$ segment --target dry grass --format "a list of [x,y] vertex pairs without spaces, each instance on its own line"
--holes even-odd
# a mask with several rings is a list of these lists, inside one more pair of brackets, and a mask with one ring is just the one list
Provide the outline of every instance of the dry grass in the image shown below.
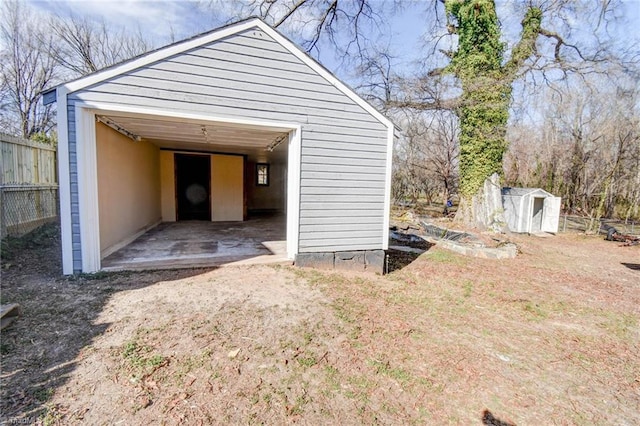
[[487,409],[496,419],[517,424],[640,424],[640,271],[626,266],[640,263],[640,247],[626,247],[577,234],[549,238],[517,237],[521,254],[514,260],[469,259],[434,247],[408,265],[384,277],[281,267],[254,267],[107,275],[69,280],[55,279],[56,265],[30,270],[27,260],[50,256],[57,249],[28,249],[3,274],[2,300],[22,302],[25,315],[2,335],[2,421],[37,417],[41,423],[131,424],[290,423],[331,424],[480,424]]

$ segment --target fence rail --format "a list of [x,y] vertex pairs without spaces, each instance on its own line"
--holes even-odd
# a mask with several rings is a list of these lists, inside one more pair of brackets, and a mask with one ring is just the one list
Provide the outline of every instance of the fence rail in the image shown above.
[[0,239],[10,236],[18,236],[23,235],[48,222],[56,220],[58,213],[58,189],[56,171],[56,149],[51,146],[3,134],[0,134]]

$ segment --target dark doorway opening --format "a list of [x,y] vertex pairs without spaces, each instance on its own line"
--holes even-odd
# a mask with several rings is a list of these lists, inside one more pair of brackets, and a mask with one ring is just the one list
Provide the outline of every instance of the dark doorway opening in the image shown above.
[[542,229],[543,214],[544,206],[544,198],[534,197],[532,221],[531,232],[540,232]]
[[210,186],[211,164],[209,155],[197,155],[175,154],[176,198],[177,216],[177,220],[211,220],[211,205]]

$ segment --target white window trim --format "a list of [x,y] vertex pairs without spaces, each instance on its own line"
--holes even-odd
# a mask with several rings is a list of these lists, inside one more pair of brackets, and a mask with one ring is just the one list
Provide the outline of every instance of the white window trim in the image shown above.
[[287,248],[287,258],[293,260],[298,252],[299,246],[299,230],[300,208],[300,190],[301,168],[301,126],[297,125],[289,134],[289,141],[287,167],[287,208],[286,212],[287,222],[286,226]]
[[[300,164],[301,142],[301,125],[278,122],[269,122],[236,118],[186,114],[143,108],[127,107],[111,104],[85,103],[77,102],[75,106],[75,120],[78,162],[78,176],[80,212],[80,227],[82,254],[82,272],[89,273],[101,270],[99,223],[99,210],[98,199],[95,116],[99,114],[120,113],[124,112],[132,114],[203,120],[204,121],[239,124],[267,128],[289,129],[289,144],[287,172],[287,223],[286,227],[287,249],[287,257],[293,260],[298,252],[300,201]],[[69,228],[62,233],[71,238],[71,227],[69,223]],[[74,272],[71,264],[71,270],[65,269],[65,274]],[[68,163],[66,174],[68,180]],[[68,216],[70,223],[70,208]]]

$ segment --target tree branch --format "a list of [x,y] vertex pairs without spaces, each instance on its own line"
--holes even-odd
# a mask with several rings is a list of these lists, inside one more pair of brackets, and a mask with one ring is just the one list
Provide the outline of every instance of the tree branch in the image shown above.
[[308,0],[299,0],[293,7],[275,23],[274,22],[273,28],[277,28],[281,25],[302,6],[306,3],[307,3]]
[[421,111],[432,110],[454,110],[460,107],[462,103],[460,98],[453,98],[449,99],[437,100],[432,101],[394,100],[386,102],[387,107],[392,108],[408,108]]
[[561,62],[560,51],[561,47],[564,46],[574,49],[580,58],[585,61],[587,60],[582,54],[580,50],[577,46],[567,43],[560,35],[554,32],[546,30],[541,27],[539,33],[544,36],[556,40],[556,43],[554,51],[554,57],[556,61]]

